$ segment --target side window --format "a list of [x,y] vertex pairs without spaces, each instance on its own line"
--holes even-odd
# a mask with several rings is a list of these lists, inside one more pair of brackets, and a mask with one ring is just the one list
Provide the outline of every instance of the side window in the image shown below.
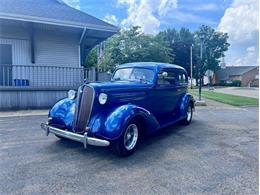
[[188,80],[187,76],[183,71],[179,71],[178,74],[178,82],[180,85],[184,85],[188,84]]
[[167,69],[164,69],[158,74],[158,78],[157,83],[159,85],[167,86],[171,86],[175,85],[176,81],[177,80],[178,80],[177,76],[179,75],[176,75],[175,71]]
[[183,77],[182,79],[182,74],[178,74],[178,82],[181,83],[182,83]]
[[185,84],[188,84],[188,76],[187,75],[183,73],[184,81]]

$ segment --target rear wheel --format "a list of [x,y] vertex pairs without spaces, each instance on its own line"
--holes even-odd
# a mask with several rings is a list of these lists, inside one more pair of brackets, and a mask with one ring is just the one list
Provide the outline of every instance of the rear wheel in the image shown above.
[[127,125],[119,139],[112,143],[112,149],[117,155],[122,156],[128,156],[135,152],[139,140],[140,134],[140,125],[137,120],[131,120]]
[[186,109],[186,118],[182,120],[182,123],[185,125],[189,125],[191,123],[193,115],[193,108],[191,103],[190,102]]

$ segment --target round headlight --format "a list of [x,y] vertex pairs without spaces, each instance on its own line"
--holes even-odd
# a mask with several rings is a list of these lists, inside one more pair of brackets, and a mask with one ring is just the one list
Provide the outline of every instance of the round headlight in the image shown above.
[[104,104],[107,102],[107,94],[103,93],[100,93],[99,98],[99,103],[103,105]]
[[68,98],[71,99],[75,99],[76,95],[76,91],[74,90],[69,90],[68,93]]

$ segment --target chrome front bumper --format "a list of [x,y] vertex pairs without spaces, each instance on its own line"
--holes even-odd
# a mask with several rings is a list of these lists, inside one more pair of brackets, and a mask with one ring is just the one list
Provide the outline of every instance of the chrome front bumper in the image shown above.
[[86,147],[87,149],[87,145],[102,146],[109,146],[110,144],[110,142],[109,141],[96,138],[90,137],[87,136],[87,133],[86,133],[83,135],[67,131],[53,127],[45,123],[42,123],[41,126],[42,129],[45,130],[46,134],[47,137],[49,134],[50,133],[72,140],[83,143],[85,149]]

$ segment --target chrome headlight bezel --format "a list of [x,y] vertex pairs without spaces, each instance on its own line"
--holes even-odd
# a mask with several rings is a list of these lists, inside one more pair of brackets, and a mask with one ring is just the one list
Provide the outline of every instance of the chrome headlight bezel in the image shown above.
[[69,90],[68,93],[68,98],[72,100],[76,98],[76,91],[74,90]]
[[100,104],[103,105],[107,102],[108,96],[106,93],[100,93],[98,99]]

